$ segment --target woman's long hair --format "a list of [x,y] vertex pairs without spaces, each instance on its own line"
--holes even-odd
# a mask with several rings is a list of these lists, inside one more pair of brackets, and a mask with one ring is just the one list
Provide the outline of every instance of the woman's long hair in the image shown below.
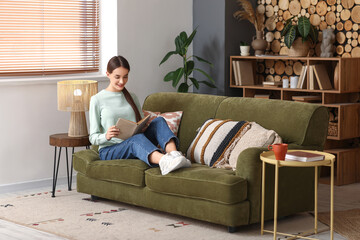
[[[109,61],[107,65],[107,71],[110,75],[116,68],[122,67],[130,71],[130,66],[128,62],[124,57],[120,56],[113,56]],[[125,87],[124,87],[122,91],[127,101],[133,109],[136,117],[136,121],[140,121],[141,119],[141,115],[133,99],[130,94]]]

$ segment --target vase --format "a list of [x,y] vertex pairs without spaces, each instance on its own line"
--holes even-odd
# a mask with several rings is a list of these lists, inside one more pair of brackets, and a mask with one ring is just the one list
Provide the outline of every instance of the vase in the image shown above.
[[[255,56],[258,55],[263,55],[268,45],[267,41],[264,38],[264,32],[262,31],[256,31],[256,36],[253,37],[253,40],[251,44],[251,45],[255,51]],[[255,39],[254,39],[255,37],[257,38]]]
[[293,43],[291,47],[288,52],[288,56],[299,57],[304,57],[308,55],[310,47],[310,42],[308,41],[302,42],[302,38],[300,37],[299,36]]
[[240,46],[240,50],[241,56],[249,56],[250,54],[250,46]]

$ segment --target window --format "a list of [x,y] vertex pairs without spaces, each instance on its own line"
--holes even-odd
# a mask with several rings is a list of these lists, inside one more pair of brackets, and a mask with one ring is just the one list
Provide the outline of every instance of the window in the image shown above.
[[76,0],[70,1],[48,0],[10,0],[6,1],[0,0],[0,76],[65,74],[91,72],[99,72],[99,0]]

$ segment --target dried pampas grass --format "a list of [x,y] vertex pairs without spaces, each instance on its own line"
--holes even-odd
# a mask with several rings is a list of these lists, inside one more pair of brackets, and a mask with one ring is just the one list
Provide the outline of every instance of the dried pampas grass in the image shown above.
[[255,29],[258,31],[263,31],[265,27],[264,23],[265,19],[265,17],[263,13],[259,13],[257,10],[255,11],[251,3],[247,0],[237,0],[238,5],[243,9],[241,10],[236,11],[233,15],[237,20],[247,20],[254,25]]

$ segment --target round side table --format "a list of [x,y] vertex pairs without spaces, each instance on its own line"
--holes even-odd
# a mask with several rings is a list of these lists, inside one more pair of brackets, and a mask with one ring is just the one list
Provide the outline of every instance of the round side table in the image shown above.
[[[335,156],[331,154],[323,152],[318,151],[302,150],[289,150],[288,152],[296,151],[300,151],[307,152],[324,155],[324,160],[318,161],[305,162],[297,161],[286,161],[276,160],[273,151],[267,151],[260,154],[260,158],[262,162],[262,186],[261,209],[261,236],[264,232],[273,233],[274,240],[276,240],[276,234],[299,238],[313,239],[315,238],[307,238],[303,236],[277,232],[277,221],[278,199],[278,185],[279,167],[315,167],[315,187],[314,214],[314,233],[317,233],[317,218],[318,214],[317,207],[318,198],[317,200],[318,186],[318,166],[327,166],[331,167],[331,181],[330,185],[331,191],[330,198],[330,228],[331,240],[333,239],[333,209],[334,201],[333,203],[334,181],[334,166]],[[264,221],[265,181],[265,167],[266,163],[271,164],[275,166],[275,173],[274,206],[274,227],[273,231],[264,230]]]
[[[88,136],[78,137],[69,137],[67,133],[59,133],[61,134],[56,134],[50,135],[49,139],[49,143],[50,145],[55,147],[54,159],[53,180],[52,193],[52,197],[55,197],[55,192],[58,174],[60,160],[62,147],[65,147],[66,151],[66,158],[67,174],[68,186],[68,190],[71,191],[72,180],[73,166],[73,160],[74,148],[77,147],[86,147],[87,150],[91,144],[89,141],[89,137]],[[71,169],[70,177],[69,175],[68,152],[68,147],[72,147],[72,153],[70,171]],[[57,155],[57,147],[60,147],[59,152],[57,157]]]

